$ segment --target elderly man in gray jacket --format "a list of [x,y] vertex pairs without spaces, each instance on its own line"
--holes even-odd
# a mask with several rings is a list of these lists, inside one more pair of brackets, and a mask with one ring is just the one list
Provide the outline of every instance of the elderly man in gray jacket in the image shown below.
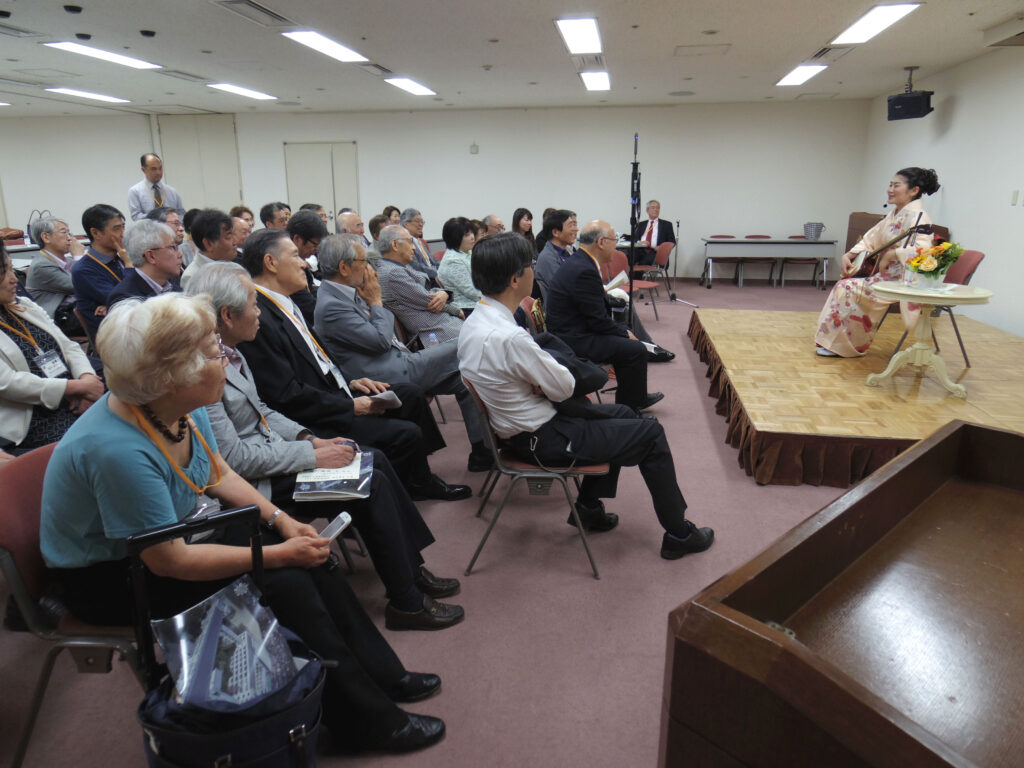
[[485,471],[491,468],[494,459],[485,444],[479,413],[460,377],[456,338],[413,352],[395,337],[395,316],[383,305],[381,288],[375,271],[367,262],[364,248],[353,235],[335,235],[321,241],[318,257],[323,280],[318,293],[313,325],[331,357],[348,377],[365,376],[390,383],[413,383],[430,395],[455,394],[472,448],[468,462],[469,471]]
[[462,607],[434,600],[459,593],[459,581],[436,577],[425,568],[420,552],[435,540],[383,452],[368,447],[362,448],[345,438],[319,439],[308,429],[266,406],[258,395],[250,368],[234,347],[255,337],[260,323],[254,283],[242,267],[229,261],[203,265],[188,286],[189,295],[210,295],[217,318],[217,328],[229,362],[221,401],[207,407],[220,452],[228,465],[274,502],[299,518],[334,517],[343,505],[337,502],[292,502],[296,472],[317,467],[343,467],[350,463],[357,450],[372,454],[374,468],[369,499],[344,502],[364,539],[376,569],[387,590],[389,601],[385,611],[385,625],[392,630],[435,630],[454,625],[465,617]]

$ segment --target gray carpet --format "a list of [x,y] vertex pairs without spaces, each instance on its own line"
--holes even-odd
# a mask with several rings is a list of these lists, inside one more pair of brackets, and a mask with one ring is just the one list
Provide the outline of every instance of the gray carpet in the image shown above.
[[[658,322],[647,305],[639,310],[654,340],[677,353],[675,362],[650,367],[650,389],[665,391],[666,399],[650,411],[666,426],[691,520],[716,529],[716,543],[710,551],[669,563],[658,556],[661,532],[638,470],[624,469],[617,498],[606,505],[622,518],[616,531],[589,537],[602,578],[595,582],[577,535],[566,523],[565,498],[528,496],[525,488],[516,491],[470,577],[461,575],[487,523],[473,517],[478,499],[451,504],[424,503],[420,506],[438,541],[424,554],[434,573],[462,578],[466,622],[440,633],[385,633],[409,669],[440,673],[445,683],[440,696],[409,708],[446,719],[447,739],[431,749],[408,756],[321,757],[319,765],[516,766],[651,766],[657,755],[668,611],[746,560],[840,494],[838,488],[759,487],[739,469],[735,451],[724,443],[726,426],[707,394],[705,371],[685,337],[691,311],[685,304],[660,304]],[[51,768],[142,765],[141,734],[133,716],[141,694],[129,671],[120,666],[109,675],[77,675],[67,656],[59,660],[25,765]],[[47,644],[30,635],[0,632],[0,763],[8,763]],[[826,295],[806,285],[792,285],[783,290],[748,283],[742,290],[719,278],[712,291],[680,282],[680,296],[709,307],[817,311]],[[450,482],[471,482],[477,489],[484,478],[464,471],[468,444],[453,397],[443,398],[448,425],[441,425],[450,447],[432,459],[433,469]],[[351,581],[373,617],[383,626],[384,591],[367,560],[356,557],[357,572]],[[751,333],[771,333],[769,324]],[[0,580],[0,598],[6,600],[6,588]]]

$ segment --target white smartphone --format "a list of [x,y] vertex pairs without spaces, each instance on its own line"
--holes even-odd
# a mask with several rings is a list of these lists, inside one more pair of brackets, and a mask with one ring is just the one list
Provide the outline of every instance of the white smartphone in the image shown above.
[[321,538],[326,538],[333,541],[352,521],[350,514],[346,512],[341,512],[338,516],[327,525],[319,534]]

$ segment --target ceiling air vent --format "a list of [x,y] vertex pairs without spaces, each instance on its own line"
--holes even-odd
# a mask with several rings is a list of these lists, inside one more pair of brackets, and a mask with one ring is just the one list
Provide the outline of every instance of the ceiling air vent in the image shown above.
[[212,0],[214,4],[243,17],[264,27],[273,29],[296,26],[294,22],[267,8],[251,0]]
[[372,62],[356,64],[359,68],[368,74],[381,78],[390,76],[394,74],[391,70]]
[[17,38],[42,37],[42,33],[24,29],[0,22],[0,34]]
[[822,48],[806,61],[812,63],[830,65],[836,62],[850,51],[853,47],[831,47],[827,46]]
[[602,55],[598,54],[589,54],[585,55],[576,55],[570,56],[577,72],[606,71],[606,65]]
[[156,74],[162,75],[194,83],[201,83],[205,84],[209,80],[207,78],[192,74],[183,71],[167,69],[156,70]]

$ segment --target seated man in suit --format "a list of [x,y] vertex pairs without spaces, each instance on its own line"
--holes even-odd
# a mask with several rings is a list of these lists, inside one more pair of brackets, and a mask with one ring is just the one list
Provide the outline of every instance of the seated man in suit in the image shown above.
[[580,236],[581,247],[558,269],[548,287],[548,303],[545,307],[548,330],[565,341],[577,355],[595,362],[613,364],[617,382],[616,403],[625,404],[639,411],[654,405],[664,397],[660,392],[647,393],[648,350],[625,326],[612,320],[607,311],[599,264],[610,262],[616,249],[617,235],[607,222],[593,221],[584,228]]
[[242,262],[255,284],[262,321],[255,339],[239,346],[251,367],[259,394],[266,404],[325,438],[346,437],[383,450],[413,499],[459,500],[472,495],[467,485],[448,485],[430,471],[426,454],[445,446],[421,389],[412,385],[396,384],[393,388],[403,405],[380,415],[383,405],[367,396],[386,390],[387,385],[364,378],[347,382],[289,296],[306,285],[306,263],[285,230],[268,229],[254,232],[245,243]]
[[560,267],[570,256],[578,234],[577,214],[565,209],[559,209],[545,216],[542,226],[542,231],[546,236],[547,240],[538,254],[535,268],[536,280],[543,284],[546,289]]
[[367,263],[365,252],[356,235],[329,236],[320,245],[319,260],[323,279],[317,296],[314,327],[330,355],[348,376],[365,376],[393,383],[414,383],[429,395],[455,394],[472,448],[468,464],[469,471],[486,471],[493,466],[493,458],[485,444],[477,410],[459,375],[456,343],[454,339],[413,353],[394,336],[394,315],[383,306],[377,275]]
[[485,296],[468,319],[458,342],[461,373],[474,388],[488,409],[492,428],[522,459],[542,465],[593,464],[607,462],[612,466],[608,475],[585,477],[576,504],[582,525],[597,533],[615,528],[619,516],[606,512],[600,499],[615,497],[620,466],[639,466],[664,532],[660,555],[667,560],[708,549],[715,535],[710,528],[699,528],[685,518],[686,503],[677,483],[674,463],[662,426],[655,420],[641,417],[624,405],[593,404],[585,400],[570,400],[576,383],[571,373],[540,347],[531,336],[514,322],[513,313],[532,289],[532,249],[526,239],[512,232],[487,237],[474,247],[472,259],[473,280]]
[[237,255],[233,221],[225,212],[215,209],[202,209],[192,220],[190,231],[191,239],[196,249],[196,253],[192,261],[181,276],[180,283],[182,290],[186,289],[191,278],[202,266],[217,261],[233,261]]
[[[307,209],[297,211],[289,220],[285,228],[298,250],[300,257],[309,264],[309,259],[316,259],[321,240],[328,235],[326,225],[315,210]],[[306,271],[307,284],[305,288],[295,293],[290,297],[300,309],[308,325],[312,325],[315,306],[317,289],[313,279],[313,273],[317,267],[312,267]]]
[[95,336],[102,318],[106,315],[106,299],[110,292],[124,278],[125,266],[120,256],[125,225],[125,218],[118,209],[106,204],[90,206],[82,215],[82,225],[91,242],[84,256],[72,267],[71,276],[78,310],[82,316],[90,336]]
[[384,306],[390,310],[410,335],[410,342],[417,336],[423,348],[432,344],[431,334],[438,343],[458,338],[463,318],[462,312],[449,304],[449,296],[445,291],[438,289],[426,290],[422,273],[414,270],[412,264],[415,254],[412,236],[402,226],[388,225],[381,230],[377,248],[382,257],[378,266],[378,275]]
[[660,202],[656,200],[650,200],[646,209],[648,221],[639,222],[633,234],[633,238],[636,244],[635,253],[635,263],[642,264],[653,264],[657,246],[666,242],[675,243],[676,239],[671,222],[659,219],[660,211]]
[[423,231],[425,222],[421,213],[413,208],[408,208],[400,213],[400,223],[412,237],[413,253],[410,266],[425,277],[428,286],[432,288],[437,286],[437,266],[426,242],[423,238]]
[[123,279],[107,296],[107,307],[112,307],[116,302],[126,298],[146,298],[182,289],[173,281],[180,275],[181,260],[171,227],[147,218],[143,218],[134,223],[128,230],[124,239],[124,246],[134,267],[133,271],[127,270]]
[[190,283],[189,294],[210,296],[217,318],[217,331],[228,354],[226,381],[220,402],[206,407],[221,454],[229,465],[279,507],[298,519],[332,518],[343,509],[350,512],[361,533],[389,597],[384,619],[389,629],[442,629],[460,622],[465,614],[459,606],[438,603],[433,599],[458,594],[460,586],[458,580],[437,578],[424,567],[421,552],[435,540],[382,451],[367,447],[362,450],[372,454],[374,468],[369,499],[344,502],[294,502],[293,497],[297,472],[316,467],[345,467],[353,460],[357,446],[345,438],[319,439],[310,430],[266,406],[258,396],[251,369],[234,347],[255,338],[261,320],[254,283],[242,266],[229,262],[205,266]]
[[259,216],[264,228],[277,229],[284,230],[291,216],[291,209],[288,204],[281,202],[270,202],[261,207]]
[[181,217],[176,210],[165,206],[161,206],[150,211],[146,214],[144,218],[166,224],[170,227],[174,233],[174,244],[180,248],[185,239],[185,228]]

